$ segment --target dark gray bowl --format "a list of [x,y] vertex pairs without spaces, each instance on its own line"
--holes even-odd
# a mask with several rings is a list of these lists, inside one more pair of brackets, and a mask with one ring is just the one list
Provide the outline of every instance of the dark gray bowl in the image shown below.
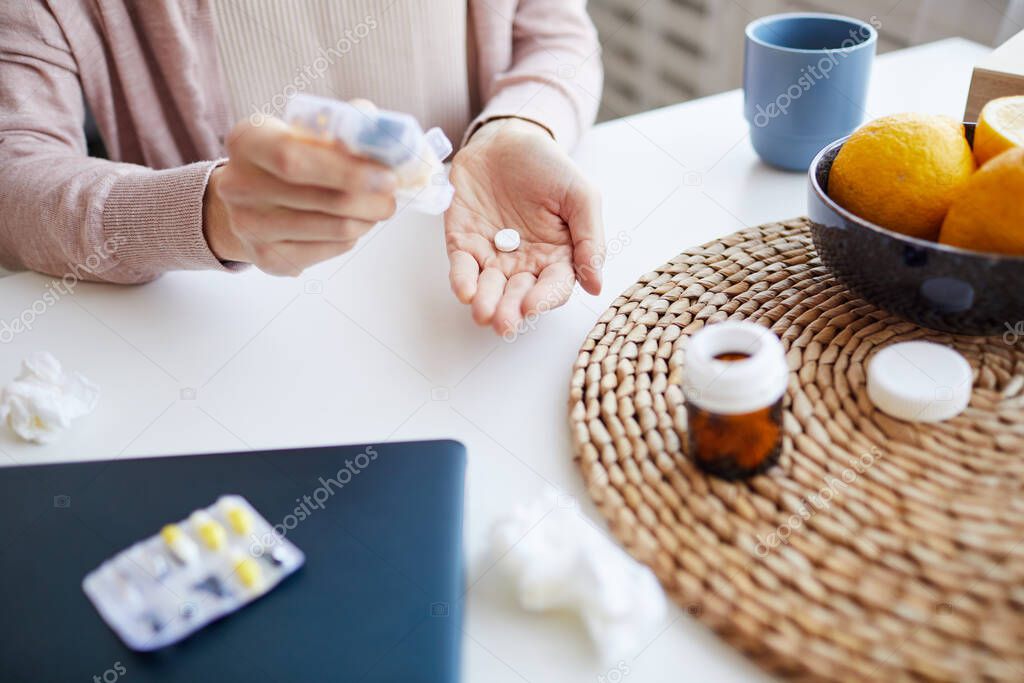
[[[810,167],[808,208],[814,244],[822,261],[840,281],[865,300],[922,326],[955,333],[974,335],[995,335],[1024,328],[1024,258],[974,252],[899,234],[857,217],[829,198],[826,192],[831,165],[847,137],[829,145],[817,155]],[[974,124],[966,124],[968,141],[973,141]]]

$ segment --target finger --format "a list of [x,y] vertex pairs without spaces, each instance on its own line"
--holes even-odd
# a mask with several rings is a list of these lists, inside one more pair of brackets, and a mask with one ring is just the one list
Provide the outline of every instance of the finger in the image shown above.
[[349,242],[357,240],[373,228],[375,223],[314,212],[279,208],[268,211],[258,210],[241,210],[234,213],[238,224],[257,241],[274,243],[286,241],[303,242]]
[[514,275],[508,280],[504,293],[496,309],[492,324],[496,332],[502,335],[515,330],[524,317],[521,310],[524,298],[537,281],[532,273],[521,272]]
[[569,298],[572,292],[576,277],[571,266],[563,261],[547,266],[541,273],[536,283],[524,298],[521,310],[524,316],[528,316],[545,313],[564,304]]
[[464,304],[468,304],[472,302],[477,290],[477,283],[480,273],[478,261],[471,255],[462,250],[452,252],[450,256],[450,282],[452,290],[459,301]]
[[292,184],[284,181],[257,166],[242,162],[235,167],[238,172],[227,175],[218,186],[218,192],[227,202],[252,206],[280,206],[302,211],[311,211],[376,223],[385,220],[395,213],[396,202],[393,194],[381,193],[353,193],[312,186]]
[[397,205],[394,194],[378,193],[353,193],[328,190],[320,190],[325,195],[311,198],[309,205],[293,207],[306,210],[317,211],[336,216],[374,223],[383,221],[394,215]]
[[241,130],[229,140],[228,149],[230,158],[249,161],[286,182],[352,192],[391,193],[397,186],[397,179],[394,173],[384,165],[353,155],[342,147],[298,135],[283,122],[276,119],[267,119],[261,127],[238,125]]
[[466,252],[480,264],[488,263],[489,259],[496,256],[496,251],[492,239],[481,234],[474,221],[469,221],[463,216],[450,212],[445,215],[445,245],[447,252],[451,255],[458,251]]
[[381,222],[389,218],[396,212],[396,201],[394,195],[378,193],[353,193],[302,186],[290,186],[279,195],[280,205],[297,210],[316,212],[338,217],[373,223]]
[[257,250],[258,257],[254,264],[268,274],[279,276],[297,277],[308,267],[350,251],[356,242],[278,242],[265,245]]
[[600,195],[589,183],[581,181],[574,184],[567,196],[563,218],[569,227],[573,243],[573,265],[577,278],[585,290],[592,294],[599,294],[602,286],[602,273],[605,256],[605,239]]
[[477,290],[472,302],[472,312],[474,320],[480,325],[488,325],[494,317],[494,313],[503,293],[506,282],[506,277],[501,271],[495,268],[485,268],[480,276],[477,285]]

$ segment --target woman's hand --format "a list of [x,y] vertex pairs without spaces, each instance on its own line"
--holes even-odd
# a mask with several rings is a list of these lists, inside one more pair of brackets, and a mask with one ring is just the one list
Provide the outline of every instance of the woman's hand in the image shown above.
[[271,275],[297,276],[308,267],[348,251],[363,234],[394,213],[396,177],[387,167],[349,153],[340,143],[334,144],[303,137],[280,120],[267,118],[259,127],[246,120],[236,125],[228,139],[229,162],[213,171],[204,198],[204,231],[211,250],[220,260],[252,263]]
[[[541,126],[518,119],[500,119],[482,126],[453,160],[451,179],[456,189],[454,201],[446,216],[446,242],[451,265],[451,287],[459,300],[472,306],[473,317],[479,325],[491,325],[500,335],[512,332],[523,318],[562,305],[569,297],[577,279],[587,292],[599,294],[605,246],[599,194]],[[492,237],[502,228],[514,228],[520,233],[521,246],[510,254],[496,251]]]

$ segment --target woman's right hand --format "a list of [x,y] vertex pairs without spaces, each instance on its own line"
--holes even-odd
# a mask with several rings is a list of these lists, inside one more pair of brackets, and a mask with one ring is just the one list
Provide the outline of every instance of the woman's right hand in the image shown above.
[[258,126],[247,120],[238,123],[227,138],[229,161],[212,172],[204,200],[204,231],[211,250],[222,261],[250,262],[271,275],[297,276],[307,267],[349,251],[358,239],[377,223],[391,216],[395,210],[396,176],[388,167],[350,153],[341,143],[329,143],[305,137],[278,119],[267,118]]

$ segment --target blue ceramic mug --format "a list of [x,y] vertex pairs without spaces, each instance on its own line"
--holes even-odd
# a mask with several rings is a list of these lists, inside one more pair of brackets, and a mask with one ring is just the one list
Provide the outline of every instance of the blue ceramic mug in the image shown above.
[[872,24],[844,16],[816,13],[789,13],[764,17],[749,24],[746,29],[744,70],[745,116],[749,123],[752,143],[759,156],[768,164],[788,170],[806,171],[816,154],[828,144],[851,133],[863,122],[870,73],[877,46],[877,30]]

